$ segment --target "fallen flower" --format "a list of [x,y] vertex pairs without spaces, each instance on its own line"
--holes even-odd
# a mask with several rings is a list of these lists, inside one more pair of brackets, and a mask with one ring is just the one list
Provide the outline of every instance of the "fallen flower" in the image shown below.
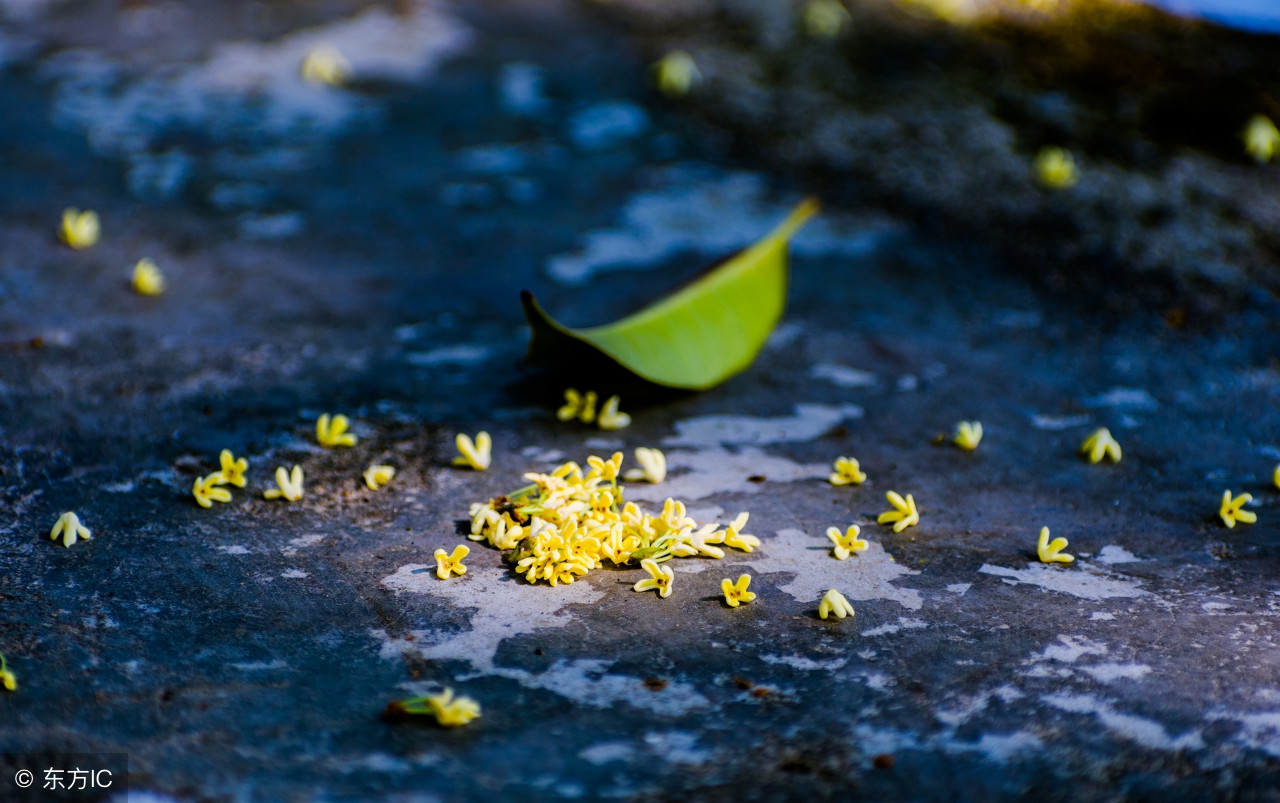
[[749,553],[762,543],[758,537],[740,532],[749,519],[749,512],[740,512],[736,518],[726,527],[723,543],[727,546]]
[[869,546],[868,542],[860,538],[860,527],[856,525],[850,525],[843,536],[837,527],[829,527],[826,532],[827,536],[834,544],[833,554],[836,559],[845,560],[853,553],[857,553],[866,550]]
[[1074,186],[1078,180],[1078,172],[1074,158],[1069,152],[1057,147],[1045,147],[1039,153],[1035,161],[1035,171],[1042,185],[1052,189],[1065,189]]
[[855,616],[854,609],[845,597],[835,589],[829,589],[820,601],[818,611],[821,619],[826,620],[831,613],[840,619]]
[[823,39],[830,39],[838,36],[849,22],[850,15],[843,5],[835,0],[811,0],[805,7],[803,18],[806,30],[811,37]]
[[579,393],[576,389],[568,388],[564,394],[566,402],[556,413],[557,419],[563,422],[567,422],[576,418],[583,423],[591,423],[595,422],[596,412],[597,394],[593,391],[589,391],[584,395]]
[[961,421],[957,424],[953,440],[956,446],[965,451],[972,451],[976,449],[981,441],[983,436],[982,424],[977,421]]
[[193,486],[192,493],[198,504],[204,508],[211,508],[214,502],[229,503],[232,499],[231,493],[225,489],[220,487],[224,482],[224,478],[221,472],[216,472],[204,477],[198,477]]
[[350,423],[346,416],[341,414],[331,417],[328,413],[320,415],[316,423],[316,438],[318,443],[326,448],[332,448],[340,446],[351,447],[356,445],[358,439],[354,434],[347,432]]
[[448,580],[454,574],[461,576],[467,572],[467,568],[461,561],[471,552],[468,546],[458,545],[450,555],[443,549],[438,549],[433,553],[437,564],[437,576],[443,580]]
[[1096,464],[1106,457],[1110,458],[1112,462],[1120,462],[1122,455],[1121,447],[1113,437],[1107,428],[1099,428],[1090,435],[1081,445],[1080,452],[1088,455],[1088,459],[1091,464]]
[[1275,468],[1273,472],[1273,484],[1278,488],[1280,488],[1280,463],[1278,463]]
[[458,450],[462,455],[453,458],[453,465],[466,466],[478,471],[486,470],[491,464],[492,441],[490,436],[487,432],[483,431],[477,434],[474,443],[468,435],[460,433],[456,436],[455,443]]
[[446,688],[441,694],[407,699],[390,703],[384,713],[384,718],[393,721],[398,721],[412,715],[433,715],[438,724],[447,727],[455,727],[467,724],[481,715],[481,710],[478,702],[468,697],[460,696],[455,697],[452,688]]
[[887,500],[892,504],[895,509],[880,514],[877,521],[881,524],[896,522],[893,529],[895,533],[899,533],[908,527],[919,523],[919,514],[912,495],[908,494],[905,499],[894,491],[889,491],[886,495]]
[[829,475],[829,481],[831,485],[840,486],[852,484],[861,484],[867,479],[867,475],[861,471],[859,461],[853,458],[841,456],[833,464],[834,471]]
[[633,586],[633,591],[642,592],[649,590],[657,590],[660,597],[665,598],[670,596],[675,572],[668,566],[661,566],[651,558],[641,560],[641,566],[651,577],[640,581]]
[[165,288],[165,280],[163,274],[154,262],[148,258],[143,258],[136,263],[132,275],[131,282],[135,291],[142,295],[153,296],[162,294]]
[[1237,522],[1249,524],[1255,523],[1257,519],[1256,513],[1242,509],[1244,505],[1253,500],[1252,494],[1244,493],[1233,498],[1231,490],[1226,490],[1223,494],[1219,512],[1220,517],[1225,525],[1229,528],[1233,528]]
[[283,467],[278,467],[275,474],[277,488],[268,489],[264,493],[264,498],[271,500],[281,498],[293,502],[303,498],[303,472],[300,466],[294,465],[291,472],[287,472]]
[[1249,121],[1244,132],[1245,149],[1247,153],[1260,163],[1265,163],[1270,161],[1280,145],[1280,132],[1269,117],[1259,114],[1252,117]]
[[619,411],[620,397],[615,394],[607,400],[601,410],[597,419],[598,426],[603,430],[617,430],[627,427],[631,422],[630,415]]
[[99,218],[96,212],[89,210],[82,212],[75,207],[64,209],[60,234],[61,238],[67,245],[76,250],[82,250],[90,247],[98,241],[100,234],[100,225]]
[[301,76],[310,83],[340,86],[348,81],[352,72],[352,66],[349,60],[335,47],[324,43],[313,48],[305,58],[301,66]]
[[8,669],[4,655],[0,652],[0,682],[7,691],[14,692],[17,688],[17,682],[16,677],[12,671]]
[[233,485],[240,488],[244,488],[246,484],[245,474],[248,468],[248,462],[245,458],[236,459],[230,450],[224,449],[220,454],[221,475],[223,483]]
[[684,50],[676,50],[668,53],[654,65],[658,88],[664,94],[670,97],[677,97],[686,95],[695,83],[701,80],[701,75],[692,56]]
[[68,548],[74,544],[78,538],[85,540],[91,540],[91,531],[82,525],[77,515],[73,512],[64,512],[59,518],[50,532],[50,538],[56,541],[61,533],[63,537],[64,546]]
[[744,603],[748,603],[756,599],[756,594],[747,590],[752,577],[748,574],[742,574],[735,583],[726,578],[722,580],[721,587],[726,603],[731,607],[735,608]]
[[385,486],[394,478],[396,471],[394,467],[386,465],[371,465],[363,474],[364,481],[370,490],[378,490]]
[[1037,551],[1039,560],[1044,563],[1071,563],[1075,559],[1073,555],[1060,552],[1068,545],[1067,539],[1059,537],[1049,541],[1050,531],[1048,527],[1042,527],[1038,540]]
[[[660,450],[643,447],[639,447],[634,452],[636,460],[640,465],[641,469],[631,469],[625,473],[624,478],[629,481],[642,481],[654,484],[661,483],[665,478],[667,471],[667,463],[664,453]],[[1277,466],[1277,475],[1280,476],[1280,466]]]

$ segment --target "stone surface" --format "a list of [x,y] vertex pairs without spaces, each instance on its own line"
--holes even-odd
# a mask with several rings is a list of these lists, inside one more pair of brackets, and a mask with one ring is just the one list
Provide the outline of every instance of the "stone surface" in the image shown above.
[[[600,9],[555,3],[402,6],[417,34],[403,47],[378,12],[340,3],[227,6],[219,12],[162,4],[3,3],[0,158],[0,645],[21,686],[0,698],[0,753],[128,752],[132,789],[158,800],[601,798],[1266,799],[1280,783],[1276,463],[1280,458],[1276,314],[1249,303],[1205,330],[1170,327],[1160,306],[1109,313],[1096,294],[1034,281],[996,249],[869,203],[837,203],[796,244],[789,315],[751,370],[704,395],[641,393],[623,398],[634,425],[613,434],[556,422],[552,412],[566,380],[519,369],[525,334],[517,293],[526,286],[571,324],[609,321],[750,237],[815,185],[733,156],[722,139],[648,88],[644,52]],[[643,445],[668,450],[669,484],[631,489],[647,505],[679,492],[701,520],[750,511],[758,552],[679,562],[672,598],[631,592],[639,570],[599,570],[569,587],[532,586],[508,573],[498,552],[475,545],[464,577],[441,583],[429,570],[434,549],[458,544],[468,504],[518,487],[524,471]],[[348,90],[297,84],[283,55],[266,78],[224,86],[227,53],[281,54],[330,37],[351,49],[355,80]],[[379,720],[387,701],[448,686],[481,702],[483,717],[459,730]],[[208,511],[189,492],[225,447],[250,458],[249,488]],[[54,226],[67,204],[101,212],[103,241],[83,253],[57,245]],[[482,474],[450,467],[455,432],[494,434],[494,466]],[[889,490],[915,495],[922,523],[899,534],[873,523]],[[350,415],[360,443],[337,451],[314,446],[314,419],[324,411]],[[1125,447],[1121,464],[1089,466],[1075,452],[1090,429],[1106,425]],[[276,465],[305,468],[307,495],[294,505],[261,499]],[[1252,492],[1259,523],[1226,530],[1215,515],[1223,489]],[[859,522],[872,548],[843,562],[831,559],[824,529]],[[128,270],[145,255],[164,269],[170,289],[157,299],[132,294]],[[76,510],[95,536],[67,550],[46,537],[62,511]],[[870,479],[860,487],[830,487],[824,469],[840,454],[859,457]],[[986,438],[973,454],[934,441],[961,419],[981,419]],[[1039,527],[1069,538],[1072,566],[1035,563]],[[735,610],[719,602],[719,581],[747,571],[759,599]],[[819,620],[817,601],[833,585],[855,604],[854,620]],[[369,492],[359,473],[376,461],[399,469],[387,490]]]

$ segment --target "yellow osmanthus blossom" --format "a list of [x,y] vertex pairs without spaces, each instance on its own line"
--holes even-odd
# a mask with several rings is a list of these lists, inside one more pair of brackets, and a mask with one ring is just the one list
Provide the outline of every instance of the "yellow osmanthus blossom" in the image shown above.
[[225,449],[220,452],[220,473],[223,484],[230,484],[243,489],[246,485],[246,474],[248,467],[248,462],[245,458],[236,459],[230,450]]
[[674,50],[662,57],[654,66],[657,86],[662,93],[670,97],[678,97],[686,95],[694,85],[701,80],[701,74],[692,56],[684,50]]
[[396,471],[394,467],[386,465],[371,465],[363,474],[364,481],[370,490],[378,490],[385,486],[394,478]]
[[867,479],[867,475],[861,471],[859,461],[853,458],[841,456],[833,464],[833,471],[829,476],[829,481],[832,485],[841,486],[852,484],[861,484]]
[[839,560],[846,560],[851,554],[862,552],[870,546],[866,540],[860,538],[860,526],[851,524],[842,536],[838,527],[829,527],[826,532],[828,538],[832,541],[834,546],[833,551],[834,557]]
[[839,619],[856,616],[853,607],[845,597],[835,589],[829,589],[822,598],[819,605],[818,612],[821,619],[826,620],[832,613]]
[[50,538],[56,541],[62,534],[64,546],[69,547],[76,543],[77,537],[83,540],[91,540],[92,536],[90,530],[83,526],[78,516],[73,512],[64,512],[59,518],[50,532]]
[[830,39],[839,35],[850,21],[850,14],[841,3],[836,0],[811,0],[806,4],[803,14],[804,23],[807,34],[812,37],[822,39]]
[[358,439],[354,434],[347,431],[349,427],[349,419],[344,415],[339,414],[331,417],[328,413],[320,415],[316,423],[316,438],[318,443],[325,448],[332,448],[341,446],[352,447],[356,445]]
[[100,234],[100,224],[98,214],[91,210],[82,211],[73,207],[64,210],[61,224],[60,237],[64,243],[76,250],[82,250],[90,247],[98,242]]
[[1256,523],[1257,518],[1256,513],[1243,509],[1244,505],[1252,501],[1253,497],[1248,493],[1243,493],[1238,496],[1233,497],[1232,492],[1228,490],[1223,493],[1220,506],[1219,515],[1225,525],[1229,528],[1234,528],[1237,522],[1248,524]]
[[464,545],[458,545],[451,554],[442,549],[437,549],[433,554],[437,564],[437,576],[443,580],[448,580],[454,574],[461,576],[467,572],[467,568],[462,562],[470,552],[470,548]]
[[452,688],[445,688],[440,694],[413,698],[391,703],[388,707],[388,713],[398,719],[405,715],[429,715],[434,717],[438,724],[447,727],[464,726],[481,715],[481,708],[476,700],[463,696],[454,696]]
[[0,652],[0,682],[7,691],[13,692],[17,690],[17,680],[15,675],[12,671],[8,669],[4,655]]
[[[660,450],[643,447],[639,447],[634,452],[635,458],[642,468],[627,471],[624,478],[630,481],[641,481],[653,484],[661,483],[665,478],[667,471],[667,463],[664,453]],[[1277,473],[1280,474],[1280,466]]]
[[137,262],[132,272],[131,283],[135,291],[142,295],[153,296],[162,294],[165,289],[165,280],[163,274],[153,260],[149,258],[143,258]]
[[596,406],[598,397],[595,391],[588,391],[585,395],[572,388],[567,388],[564,394],[565,404],[556,411],[557,419],[563,422],[567,422],[576,418],[583,423],[594,423],[596,416]]
[[340,86],[346,83],[351,77],[352,65],[342,52],[330,45],[322,44],[313,48],[303,60],[300,70],[303,78],[310,83]]
[[1109,458],[1112,462],[1119,462],[1122,457],[1122,451],[1120,445],[1111,434],[1107,428],[1099,428],[1090,435],[1081,445],[1080,452],[1086,454],[1090,463],[1095,464],[1099,462],[1105,457]]
[[1280,488],[1280,463],[1278,463],[1273,471],[1273,484],[1278,488]]
[[1265,163],[1270,161],[1280,147],[1280,132],[1270,118],[1260,114],[1252,117],[1245,128],[1244,135],[1245,151],[1259,163]]
[[475,438],[474,443],[468,435],[459,432],[455,439],[455,445],[461,455],[453,458],[453,465],[469,467],[477,471],[484,471],[491,465],[492,453],[492,440],[488,432],[482,431]]
[[660,597],[667,598],[671,594],[674,577],[674,571],[668,566],[661,566],[652,559],[646,558],[641,561],[641,566],[651,577],[640,581],[633,586],[633,591],[642,592],[650,590],[657,590]]
[[300,466],[293,465],[291,472],[286,472],[285,468],[277,467],[275,474],[276,483],[278,487],[269,489],[264,492],[264,498],[270,500],[283,498],[294,503],[303,497],[303,486],[304,474]]
[[880,514],[877,520],[880,524],[895,522],[893,529],[895,533],[899,533],[908,527],[918,524],[920,519],[918,510],[911,494],[907,494],[905,498],[893,491],[889,491],[885,497],[895,509]]
[[956,446],[965,451],[972,451],[976,449],[981,441],[983,436],[982,424],[977,421],[960,421],[956,426],[953,442]]
[[726,578],[722,580],[721,585],[722,593],[728,606],[736,608],[741,604],[753,601],[757,595],[747,589],[751,580],[750,574],[741,574],[736,583]]
[[1042,527],[1037,544],[1037,552],[1039,560],[1044,563],[1071,563],[1075,559],[1073,555],[1061,552],[1068,544],[1067,539],[1060,537],[1050,540],[1050,531],[1048,527]]
[[229,503],[232,499],[231,492],[219,486],[226,484],[222,472],[216,472],[207,476],[197,478],[194,483],[192,493],[195,499],[200,506],[207,509],[212,507],[214,502]]
[[761,543],[759,538],[753,535],[742,533],[742,529],[746,526],[749,516],[749,512],[740,512],[736,518],[726,527],[723,544],[750,553]]
[[629,426],[631,422],[631,416],[624,412],[619,411],[620,397],[615,394],[607,400],[601,410],[597,419],[598,426],[603,430],[617,430]]
[[1065,189],[1074,186],[1078,181],[1078,170],[1072,154],[1060,148],[1054,147],[1046,147],[1041,150],[1035,159],[1035,172],[1042,185],[1051,189]]

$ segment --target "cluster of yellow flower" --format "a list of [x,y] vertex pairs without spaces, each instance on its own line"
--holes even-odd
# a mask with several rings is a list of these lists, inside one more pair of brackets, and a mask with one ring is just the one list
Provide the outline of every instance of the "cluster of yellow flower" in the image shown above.
[[[670,596],[673,578],[669,568],[659,565],[672,558],[702,556],[720,559],[725,555],[721,545],[749,552],[759,545],[759,539],[744,532],[749,514],[743,512],[722,529],[715,523],[700,525],[687,515],[684,503],[668,497],[660,514],[652,515],[624,499],[624,487],[617,482],[622,474],[623,455],[620,451],[607,460],[591,455],[586,473],[576,462],[566,462],[548,473],[531,472],[523,476],[531,483],[507,495],[470,505],[472,523],[470,540],[486,542],[499,550],[512,550],[511,561],[528,582],[570,583],[609,560],[616,565],[639,563],[652,577],[636,584],[636,591],[657,589],[662,597]],[[665,459],[658,450],[644,450],[642,477],[657,482],[665,475]]]
[[224,503],[231,502],[231,493],[221,486],[230,484],[243,489],[246,485],[247,460],[243,458],[237,460],[231,451],[223,449],[220,455],[220,470],[204,477],[197,478],[192,489],[193,496],[201,507],[211,508],[214,501]]

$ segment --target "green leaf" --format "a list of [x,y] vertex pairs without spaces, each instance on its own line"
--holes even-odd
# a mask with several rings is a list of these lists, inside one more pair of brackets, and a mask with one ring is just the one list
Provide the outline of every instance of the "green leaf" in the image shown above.
[[635,313],[610,324],[582,329],[567,328],[550,317],[527,290],[521,297],[532,332],[526,361],[533,365],[564,364],[603,355],[633,373],[658,385],[691,390],[708,390],[746,369],[754,360],[785,311],[788,282],[787,250],[791,237],[819,208],[815,199],[806,199],[793,210],[787,219],[764,238],[725,261],[676,292]]

